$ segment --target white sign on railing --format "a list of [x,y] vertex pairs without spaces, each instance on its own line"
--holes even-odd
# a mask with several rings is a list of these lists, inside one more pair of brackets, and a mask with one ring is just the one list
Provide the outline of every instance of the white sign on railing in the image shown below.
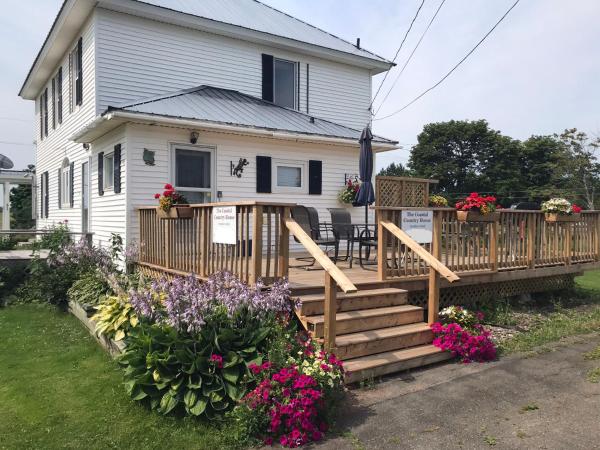
[[237,223],[236,206],[224,206],[222,207],[213,207],[212,212],[212,239],[213,243],[227,244],[234,245],[238,242],[236,237],[237,231]]
[[432,243],[433,233],[433,211],[421,210],[403,210],[401,216],[401,229],[405,232],[415,241],[420,244],[427,244]]

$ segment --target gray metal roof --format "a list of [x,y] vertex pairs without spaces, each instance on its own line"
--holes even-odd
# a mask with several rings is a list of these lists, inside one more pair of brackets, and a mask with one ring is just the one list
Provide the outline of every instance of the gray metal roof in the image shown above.
[[327,48],[391,64],[388,60],[364,49],[359,49],[353,44],[347,41],[260,2],[255,0],[136,0],[140,2],[215,21],[233,25]]
[[[358,141],[362,130],[357,130],[329,121],[313,117],[298,111],[278,106],[270,102],[237,91],[205,86],[200,86],[195,88],[179,91],[157,97],[145,99],[108,108],[107,113],[111,111],[119,111],[196,120],[227,125],[310,135],[350,139]],[[374,135],[374,142],[390,144],[397,144],[397,142]]]

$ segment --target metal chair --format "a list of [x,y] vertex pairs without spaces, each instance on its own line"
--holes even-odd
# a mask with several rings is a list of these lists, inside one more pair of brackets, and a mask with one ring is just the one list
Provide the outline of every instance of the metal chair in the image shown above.
[[341,208],[329,208],[328,210],[331,216],[331,226],[335,237],[337,241],[346,241],[346,254],[343,258],[338,256],[338,260],[349,261],[349,267],[352,268],[354,256],[354,243],[360,241],[359,230],[352,222],[350,213],[348,210]]
[[[320,223],[317,210],[312,207],[307,207],[298,205],[291,208],[291,216],[318,246],[324,247],[326,254],[331,246],[334,250],[334,256],[333,261],[337,262],[339,247],[339,240],[336,239],[330,226],[324,223]],[[296,260],[309,262],[309,264],[295,267],[300,268],[304,268],[308,270],[315,265],[315,259],[312,257],[297,257]],[[294,235],[294,240],[299,243],[301,242]]]

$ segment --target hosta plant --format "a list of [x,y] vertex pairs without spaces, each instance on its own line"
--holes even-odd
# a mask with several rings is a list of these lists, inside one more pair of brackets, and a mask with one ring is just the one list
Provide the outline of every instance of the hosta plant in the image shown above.
[[262,357],[271,329],[250,320],[244,328],[233,327],[223,310],[208,318],[199,333],[190,333],[165,325],[144,323],[132,330],[126,341],[126,350],[119,362],[125,369],[125,385],[132,399],[146,403],[152,409],[164,414],[183,412],[193,416],[201,416],[212,419],[231,409],[246,394],[254,379],[248,364],[262,364]]
[[117,296],[108,296],[96,307],[97,312],[91,318],[96,324],[96,332],[104,335],[117,341],[123,340],[132,329],[137,326],[139,322],[138,317],[131,304],[127,299]]
[[67,293],[69,300],[77,303],[83,307],[86,311],[95,311],[94,307],[99,304],[112,292],[104,276],[97,271],[91,271],[83,274],[71,287]]

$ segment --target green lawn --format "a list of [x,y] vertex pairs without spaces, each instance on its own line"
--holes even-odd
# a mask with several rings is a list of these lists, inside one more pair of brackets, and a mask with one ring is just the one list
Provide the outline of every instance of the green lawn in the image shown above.
[[45,448],[126,448],[221,449],[232,448],[226,442],[227,433],[194,420],[158,416],[129,400],[123,388],[120,369],[103,351],[74,316],[59,312],[48,306],[26,305],[0,309],[0,449]]
[[582,276],[576,278],[576,287],[575,292],[569,293],[569,297],[558,299],[556,310],[537,326],[525,333],[519,334],[501,344],[501,349],[503,353],[520,352],[527,352],[549,343],[558,341],[569,336],[600,332],[600,270],[587,272]]

